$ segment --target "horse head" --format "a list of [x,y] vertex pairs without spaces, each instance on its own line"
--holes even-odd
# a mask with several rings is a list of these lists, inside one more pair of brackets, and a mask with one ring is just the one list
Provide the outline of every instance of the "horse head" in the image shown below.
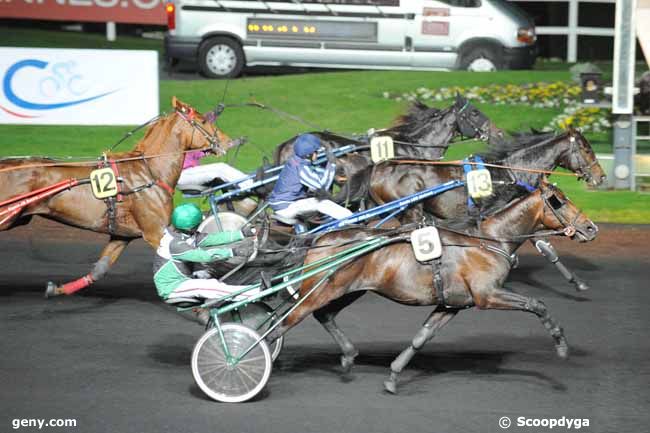
[[577,174],[581,178],[595,186],[600,185],[606,178],[605,172],[599,163],[590,143],[584,135],[576,128],[569,127],[566,132],[566,136],[569,141],[568,151],[564,155],[559,165]]
[[174,97],[172,99],[172,106],[174,110],[173,116],[177,117],[176,126],[178,124],[181,143],[184,143],[184,150],[201,149],[211,149],[215,154],[220,155],[224,154],[229,148],[239,144],[238,140],[233,140],[229,137],[215,125],[216,117],[215,113],[211,112],[204,115],[191,106]]
[[541,224],[545,227],[552,230],[562,230],[566,236],[572,237],[576,236],[579,241],[584,242],[593,240],[596,236],[598,232],[598,227],[577,208],[560,189],[544,180],[540,184],[539,192],[543,205]]
[[459,133],[464,137],[484,140],[503,139],[504,135],[502,131],[493,124],[488,117],[472,104],[464,97],[457,92],[455,102],[452,107],[453,111],[456,115],[456,126]]

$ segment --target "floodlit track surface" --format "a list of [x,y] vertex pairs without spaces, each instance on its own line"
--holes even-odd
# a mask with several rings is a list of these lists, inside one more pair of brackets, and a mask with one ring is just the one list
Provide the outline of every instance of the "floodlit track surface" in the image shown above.
[[[650,327],[650,226],[602,225],[599,239],[587,245],[560,239],[554,243],[566,263],[593,286],[589,292],[578,294],[528,246],[522,247],[521,266],[511,274],[509,285],[516,290],[543,300],[564,328],[571,348],[570,360],[557,359],[550,337],[535,316],[519,312],[469,310],[461,313],[429,343],[402,374],[397,397],[381,391],[391,361],[406,346],[431,308],[408,308],[369,294],[340,314],[338,322],[355,343],[361,353],[350,375],[341,374],[338,348],[316,321],[310,318],[289,333],[266,390],[253,402],[236,405],[219,404],[208,400],[194,384],[189,366],[191,349],[203,330],[199,325],[157,300],[151,278],[151,251],[141,240],[132,244],[108,278],[81,296],[46,300],[41,297],[47,280],[65,281],[87,273],[105,238],[37,221],[35,225],[0,234],[2,270],[0,280],[0,431],[12,431],[11,420],[19,418],[76,418],[77,428],[49,428],[42,431],[81,432],[285,432],[499,432],[498,420],[501,416],[539,418],[590,418],[586,432],[634,432],[648,431]],[[506,431],[566,431],[566,428],[512,428]]]

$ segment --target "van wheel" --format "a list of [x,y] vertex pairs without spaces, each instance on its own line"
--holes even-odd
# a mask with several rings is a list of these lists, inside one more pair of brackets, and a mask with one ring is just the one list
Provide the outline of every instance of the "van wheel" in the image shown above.
[[476,72],[485,72],[496,71],[502,69],[503,65],[501,57],[495,48],[488,46],[478,46],[467,51],[462,57],[459,69]]
[[238,76],[243,68],[245,61],[244,54],[241,46],[238,42],[226,37],[216,37],[207,40],[202,44],[199,50],[199,56],[200,68],[203,75],[210,78],[229,78]]

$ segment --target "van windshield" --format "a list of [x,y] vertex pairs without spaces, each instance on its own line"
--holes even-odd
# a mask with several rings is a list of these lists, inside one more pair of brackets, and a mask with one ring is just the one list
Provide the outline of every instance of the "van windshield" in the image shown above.
[[439,1],[454,7],[477,8],[481,6],[481,0],[437,0]]

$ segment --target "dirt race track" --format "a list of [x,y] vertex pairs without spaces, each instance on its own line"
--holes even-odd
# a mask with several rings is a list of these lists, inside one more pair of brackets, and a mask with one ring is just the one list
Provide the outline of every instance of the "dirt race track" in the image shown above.
[[[648,335],[650,320],[650,226],[601,225],[600,238],[587,245],[559,239],[554,244],[567,264],[593,285],[590,291],[579,295],[527,245],[521,249],[521,266],[512,272],[509,287],[545,301],[566,332],[572,355],[566,362],[556,357],[551,339],[535,317],[526,313],[470,310],[460,313],[414,360],[402,376],[397,397],[381,391],[391,361],[408,343],[431,309],[403,307],[369,294],[341,314],[338,322],[356,344],[361,353],[351,374],[341,374],[338,347],[314,319],[309,319],[290,332],[265,392],[255,401],[234,406],[209,401],[194,384],[189,366],[192,347],[202,331],[199,325],[158,301],[151,279],[151,251],[141,240],[132,244],[108,278],[81,296],[46,300],[41,297],[47,280],[70,280],[88,272],[101,247],[103,237],[40,221],[0,235],[0,329],[0,432],[13,431],[12,420],[26,418],[76,418],[77,428],[43,427],[44,432],[172,432],[176,433],[221,432],[299,433],[316,432],[550,432],[567,431],[567,427],[518,427],[517,418],[589,419],[579,432],[646,432],[650,421],[650,339]],[[503,431],[497,421],[507,415],[514,424]],[[35,427],[16,431],[39,431]]]

